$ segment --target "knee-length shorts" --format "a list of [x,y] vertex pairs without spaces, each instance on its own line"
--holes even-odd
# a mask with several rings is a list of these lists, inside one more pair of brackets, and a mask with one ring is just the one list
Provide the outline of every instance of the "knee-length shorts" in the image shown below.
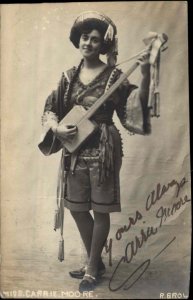
[[103,183],[99,185],[99,161],[97,157],[88,157],[90,158],[79,157],[77,161],[75,171],[73,175],[69,170],[67,175],[66,196],[64,202],[64,206],[72,211],[80,211],[78,212],[93,210],[97,212],[104,213],[117,212],[121,211],[120,196],[120,182],[119,175],[122,162],[121,147],[121,139],[118,130],[114,127],[112,130],[112,134],[114,142],[114,154],[115,159],[114,164],[114,171],[107,177]]

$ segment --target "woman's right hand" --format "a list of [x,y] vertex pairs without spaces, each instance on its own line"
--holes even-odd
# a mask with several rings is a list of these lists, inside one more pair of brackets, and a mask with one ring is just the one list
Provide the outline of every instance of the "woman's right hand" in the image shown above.
[[71,124],[61,124],[61,125],[59,124],[56,129],[55,132],[56,135],[60,138],[60,137],[66,139],[72,139],[75,135],[77,132],[77,127],[75,125]]

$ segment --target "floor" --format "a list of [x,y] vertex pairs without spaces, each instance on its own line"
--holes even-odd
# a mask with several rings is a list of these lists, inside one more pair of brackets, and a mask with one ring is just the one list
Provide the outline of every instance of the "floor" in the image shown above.
[[[180,200],[180,198],[184,201],[185,195],[189,193],[187,183],[181,188],[179,198],[175,197],[174,187],[170,188],[165,195],[148,210],[145,205],[149,194],[155,186],[151,182],[161,182],[159,172],[153,174],[153,181],[151,172],[139,180],[143,183],[137,188],[130,188],[135,186],[140,168],[136,165],[131,177],[132,162],[125,156],[121,176],[122,213],[111,214],[111,229],[108,240],[108,247],[113,242],[109,252],[106,247],[103,252],[103,259],[106,266],[106,273],[99,281],[94,292],[82,294],[78,293],[79,280],[70,278],[68,272],[82,265],[84,257],[83,247],[74,223],[69,212],[65,211],[64,235],[65,245],[65,261],[59,262],[57,258],[60,233],[53,230],[53,210],[54,204],[50,205],[43,200],[37,210],[34,203],[32,214],[25,213],[25,205],[23,199],[13,203],[7,200],[7,218],[14,221],[6,229],[6,245],[2,242],[1,289],[1,296],[7,298],[59,298],[68,299],[72,298],[127,299],[146,299],[187,298],[189,289],[191,236],[190,213],[190,201],[178,207],[174,214],[162,219],[163,223],[160,227],[160,219],[156,215],[161,207],[168,207]],[[173,178],[165,172],[164,183],[169,182]],[[129,230],[124,230],[124,225],[128,226],[131,221],[130,217],[135,224],[131,225]],[[178,181],[182,183],[182,176],[177,175]],[[134,248],[131,254],[131,244]],[[135,245],[138,238],[138,247]],[[127,184],[128,176],[130,185]]]

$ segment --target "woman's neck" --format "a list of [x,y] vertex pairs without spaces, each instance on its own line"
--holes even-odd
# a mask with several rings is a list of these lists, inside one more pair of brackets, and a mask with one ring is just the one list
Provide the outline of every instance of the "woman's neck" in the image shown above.
[[84,68],[90,69],[99,68],[97,67],[101,66],[105,64],[97,57],[98,58],[94,59],[93,58],[90,60],[86,58],[83,59],[83,64]]

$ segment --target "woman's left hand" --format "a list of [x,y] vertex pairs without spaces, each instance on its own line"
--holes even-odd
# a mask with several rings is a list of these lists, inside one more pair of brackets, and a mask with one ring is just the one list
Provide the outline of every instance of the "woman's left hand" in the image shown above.
[[142,75],[149,75],[150,67],[149,59],[150,57],[150,50],[144,50],[144,52],[142,52],[139,56],[137,60],[138,63],[140,64],[141,68]]

